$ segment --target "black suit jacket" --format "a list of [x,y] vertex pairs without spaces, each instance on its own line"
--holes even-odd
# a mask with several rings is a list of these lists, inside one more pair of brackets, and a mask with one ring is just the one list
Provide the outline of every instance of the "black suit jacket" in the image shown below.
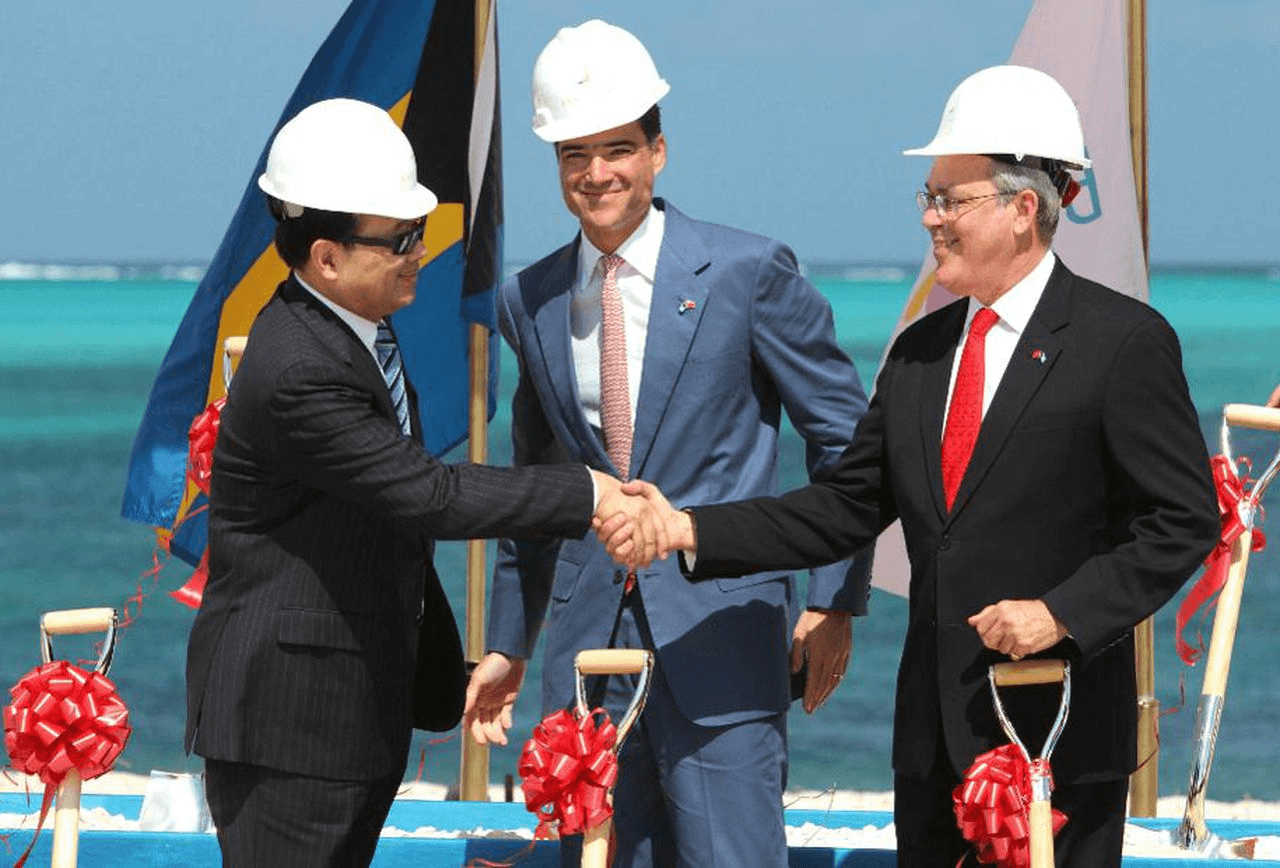
[[[950,762],[961,773],[977,754],[1006,741],[994,714],[985,675],[989,664],[1004,658],[985,649],[966,618],[1001,599],[1042,599],[1070,631],[1070,638],[1044,654],[1073,660],[1073,700],[1068,725],[1052,761],[1057,779],[1077,782],[1120,777],[1136,766],[1134,652],[1131,628],[1170,598],[1208,553],[1217,537],[1218,521],[1206,449],[1183,374],[1177,336],[1151,308],[1071,273],[1059,262],[998,386],[953,507],[945,508],[941,476],[940,442],[949,378],[967,309],[965,299],[936,312],[904,331],[889,352],[870,407],[842,461],[825,480],[785,496],[696,509],[698,548],[694,578],[835,561],[864,545],[895,519],[901,518],[911,565],[909,622],[898,678],[893,759],[895,770],[923,778],[933,765],[940,721]],[[1034,751],[1057,704],[1056,687],[1008,690],[1007,706]]]
[[403,770],[413,722],[437,728],[451,728],[460,714],[464,676],[456,626],[431,562],[432,540],[550,534],[582,537],[592,514],[592,483],[584,466],[563,465],[523,470],[441,464],[422,450],[415,400],[411,397],[413,438],[402,437],[381,371],[365,346],[331,310],[290,277],[256,319],[224,412],[214,455],[211,495],[208,586],[189,639],[187,747],[208,758],[251,763],[300,774],[351,780],[373,779]]

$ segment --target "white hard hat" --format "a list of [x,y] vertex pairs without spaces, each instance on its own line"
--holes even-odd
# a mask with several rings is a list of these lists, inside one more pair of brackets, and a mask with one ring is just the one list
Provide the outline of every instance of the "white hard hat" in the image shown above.
[[436,208],[437,196],[418,182],[416,163],[410,142],[384,109],[361,101],[340,98],[321,101],[308,106],[280,128],[270,148],[265,171],[258,179],[258,186],[268,195],[283,202],[286,215],[298,217],[304,208],[387,217],[402,220],[419,218]]
[[1003,65],[983,69],[968,77],[955,88],[947,102],[935,138],[925,147],[903,151],[907,155],[936,156],[978,154],[1011,154],[1017,159],[1031,156],[1059,161],[1072,168],[1085,169],[1092,165],[1085,155],[1082,127],[1075,104],[1062,86],[1046,73],[1026,67]]
[[652,59],[642,43],[628,31],[594,18],[575,27],[561,28],[536,59],[533,76],[533,131],[545,141],[554,143],[596,134],[637,120],[670,91],[670,86],[659,76]]

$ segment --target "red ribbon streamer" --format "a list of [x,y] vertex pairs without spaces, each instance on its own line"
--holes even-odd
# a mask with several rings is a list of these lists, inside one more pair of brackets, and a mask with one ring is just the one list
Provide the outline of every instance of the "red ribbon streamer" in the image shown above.
[[[71,769],[77,769],[82,780],[91,780],[110,770],[129,738],[128,710],[111,681],[99,672],[88,672],[65,661],[55,661],[32,670],[10,689],[12,701],[3,710],[5,747],[13,767],[23,773],[38,776],[46,785],[36,836],[43,824],[55,791]],[[24,865],[35,839],[14,867]]]
[[[953,792],[953,802],[957,823],[963,837],[973,844],[979,862],[1006,868],[1026,868],[1030,864],[1029,841],[1030,837],[1029,806],[1031,801],[1030,766],[1016,745],[1006,744],[978,756]],[[1067,821],[1067,816],[1057,809],[1052,809],[1052,823],[1055,836]],[[1035,760],[1046,775],[1050,774],[1047,761]]]
[[[186,480],[207,496],[210,492],[213,452],[220,427],[221,413],[226,401],[225,396],[209,404],[204,411],[193,420],[188,433],[189,447]],[[208,553],[207,546],[199,563],[184,585],[169,593],[176,601],[192,609],[200,608],[208,576]],[[200,512],[196,511],[177,522],[171,530],[170,536],[175,533],[182,522]]]
[[[1195,583],[1177,611],[1175,633],[1176,649],[1179,656],[1188,666],[1194,665],[1203,653],[1203,642],[1199,640],[1194,648],[1184,640],[1184,631],[1187,624],[1197,611],[1220,592],[1228,576],[1232,546],[1245,530],[1239,511],[1240,504],[1245,497],[1246,480],[1242,480],[1226,457],[1221,454],[1210,459],[1217,496],[1221,527],[1219,540],[1204,562],[1205,569],[1200,579]],[[1263,550],[1267,541],[1260,530],[1254,529],[1250,549],[1255,552]]]
[[607,797],[617,778],[617,760],[613,750],[617,740],[616,729],[603,709],[599,708],[580,718],[565,710],[554,712],[537,725],[523,749],[517,769],[522,781],[527,808],[540,818],[534,838],[554,838],[556,829],[561,836],[579,834],[611,817],[612,810]]

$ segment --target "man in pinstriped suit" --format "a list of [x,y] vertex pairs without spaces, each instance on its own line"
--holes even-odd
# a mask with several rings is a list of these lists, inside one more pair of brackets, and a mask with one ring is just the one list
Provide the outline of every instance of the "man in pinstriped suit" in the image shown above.
[[445,466],[423,451],[415,392],[394,361],[397,350],[387,317],[413,300],[425,214],[435,206],[435,196],[419,183],[409,141],[383,110],[352,100],[329,100],[307,108],[279,131],[260,182],[277,222],[276,247],[292,270],[256,321],[222,417],[212,476],[209,583],[189,641],[187,747],[206,758],[207,793],[226,865],[367,865],[404,770],[412,727],[449,730],[461,716],[465,676],[457,630],[431,561],[433,540],[498,536],[582,536],[588,529],[598,492],[601,509],[611,510],[619,498],[616,480],[572,464],[517,471],[470,465]]

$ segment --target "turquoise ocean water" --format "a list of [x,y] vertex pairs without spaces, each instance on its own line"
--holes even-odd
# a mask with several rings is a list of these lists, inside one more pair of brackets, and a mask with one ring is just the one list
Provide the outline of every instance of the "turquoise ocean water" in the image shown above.
[[[152,532],[118,517],[129,449],[156,370],[196,285],[189,272],[159,278],[105,270],[70,280],[0,279],[0,688],[7,687],[38,663],[37,620],[45,610],[105,605],[122,606],[152,562]],[[1152,282],[1152,303],[1168,317],[1181,337],[1191,389],[1211,451],[1217,451],[1221,406],[1231,401],[1262,403],[1280,378],[1280,268],[1157,272]],[[892,688],[905,620],[905,601],[876,590],[869,617],[856,622],[854,658],[847,679],[826,706],[814,717],[795,709],[790,719],[792,788],[888,789]],[[1280,665],[1280,547],[1280,543],[1252,557],[1209,797],[1280,799]],[[198,769],[199,761],[182,755],[184,641],[193,615],[163,593],[183,583],[190,569],[178,563],[164,569],[137,622],[122,635],[112,674],[132,714],[135,734],[116,768],[131,771]],[[838,335],[868,385],[914,276],[914,269],[819,266],[810,272],[835,309]],[[1185,681],[1186,705],[1161,721],[1160,791],[1165,794],[1185,791],[1201,670],[1182,667],[1173,652],[1172,615],[1181,595],[1157,616],[1157,693],[1166,710],[1179,705],[1180,684]],[[418,736],[410,776],[422,757],[425,778],[452,782],[458,773],[457,733],[437,741]],[[523,695],[511,747],[492,753],[492,779],[514,772],[520,744],[539,715],[534,689]],[[509,457],[508,424],[514,365],[505,350],[498,416],[491,425],[491,462],[505,464]],[[437,562],[459,615],[464,581],[463,546],[443,544]],[[783,448],[782,485],[790,488],[803,481],[802,448],[790,432]],[[1263,463],[1279,444],[1274,438],[1243,432],[1236,449]],[[55,646],[59,656],[85,656],[90,649],[71,641]]]

